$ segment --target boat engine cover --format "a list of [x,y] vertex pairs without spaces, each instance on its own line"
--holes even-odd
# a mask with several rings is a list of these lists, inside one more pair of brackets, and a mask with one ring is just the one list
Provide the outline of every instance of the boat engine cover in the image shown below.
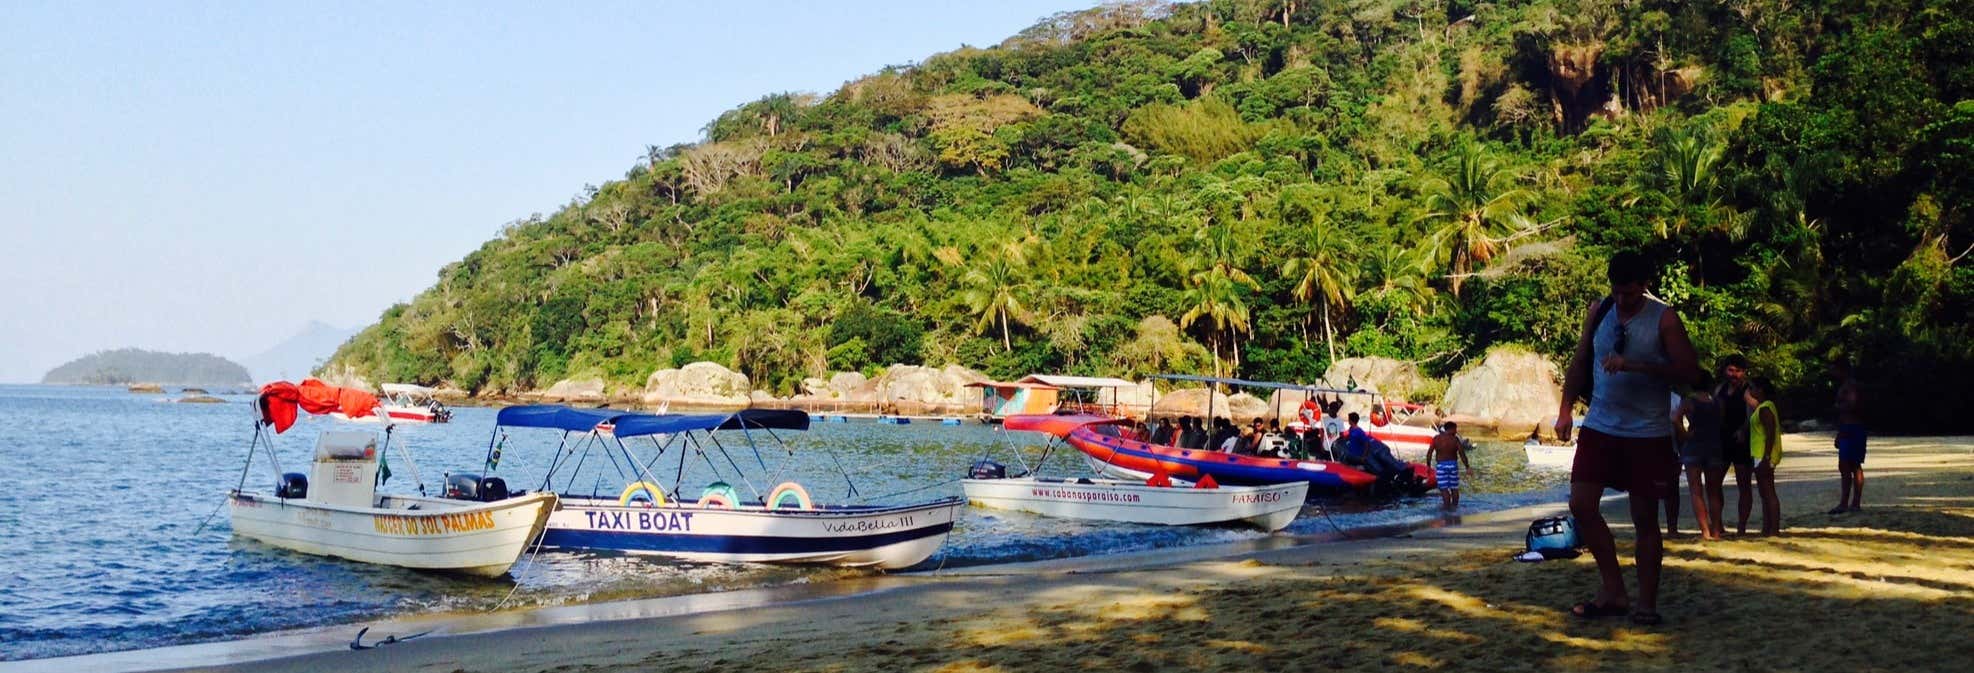
[[1006,466],[990,460],[981,460],[972,465],[969,472],[969,477],[973,479],[1001,479],[1006,478]]
[[483,502],[493,502],[508,498],[510,494],[503,478],[489,476],[479,480],[478,485],[479,500]]
[[481,478],[477,474],[461,474],[451,474],[446,477],[444,497],[451,499],[472,500],[480,500],[480,488]]
[[296,472],[284,473],[277,486],[276,492],[277,498],[288,499],[303,499],[307,496],[308,480],[304,474]]

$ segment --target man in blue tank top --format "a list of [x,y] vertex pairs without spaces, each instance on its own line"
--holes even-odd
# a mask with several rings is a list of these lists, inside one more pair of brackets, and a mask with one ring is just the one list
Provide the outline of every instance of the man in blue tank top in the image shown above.
[[[1690,385],[1700,377],[1696,355],[1681,319],[1666,304],[1646,296],[1646,284],[1655,274],[1651,265],[1636,252],[1621,252],[1610,258],[1607,275],[1613,289],[1610,297],[1591,304],[1566,376],[1555,430],[1566,441],[1574,427],[1574,402],[1590,392],[1571,475],[1570,506],[1583,540],[1597,562],[1601,584],[1593,599],[1571,607],[1572,614],[1586,618],[1629,615],[1637,625],[1660,624],[1656,606],[1663,547],[1656,506],[1672,485],[1669,476],[1677,471],[1676,456],[1669,448],[1673,433],[1670,410],[1672,385]],[[1636,534],[1637,602],[1630,602],[1621,573],[1610,529],[1599,509],[1600,499],[1606,487],[1630,492],[1629,507]]]

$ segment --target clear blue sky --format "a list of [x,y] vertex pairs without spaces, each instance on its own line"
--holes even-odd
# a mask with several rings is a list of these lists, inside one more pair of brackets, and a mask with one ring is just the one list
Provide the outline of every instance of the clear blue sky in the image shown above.
[[89,352],[126,346],[250,357],[316,320],[354,328],[432,284],[437,269],[480,245],[511,220],[556,210],[585,186],[621,177],[647,146],[696,141],[704,124],[726,109],[777,91],[829,92],[857,76],[963,46],[989,46],[1055,12],[1092,6],[1092,0],[674,3],[340,2],[13,2],[0,6],[0,382],[35,381],[51,367]]

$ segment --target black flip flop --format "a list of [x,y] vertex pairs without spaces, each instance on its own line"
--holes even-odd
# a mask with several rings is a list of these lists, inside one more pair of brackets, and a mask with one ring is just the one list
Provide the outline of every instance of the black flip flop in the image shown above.
[[1586,620],[1602,618],[1625,616],[1630,614],[1630,608],[1626,606],[1600,605],[1593,599],[1571,606],[1570,613],[1575,617]]

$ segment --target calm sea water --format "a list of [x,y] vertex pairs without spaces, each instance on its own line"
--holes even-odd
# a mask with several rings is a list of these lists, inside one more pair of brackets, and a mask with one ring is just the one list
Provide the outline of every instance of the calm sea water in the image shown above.
[[[404,613],[490,610],[512,595],[509,606],[547,605],[702,592],[834,578],[866,571],[768,566],[699,564],[607,553],[544,552],[497,580],[462,578],[303,555],[233,537],[221,505],[225,491],[240,482],[253,427],[250,397],[228,395],[226,404],[180,404],[115,388],[0,386],[0,546],[0,661],[231,639],[272,631],[360,621]],[[854,420],[848,424],[818,423],[807,433],[779,433],[786,445],[762,442],[767,466],[803,483],[820,502],[900,503],[961,494],[956,479],[979,457],[1013,463],[1013,450],[1036,457],[1045,437],[973,424],[892,426]],[[1255,539],[1264,534],[1242,528],[1175,528],[1062,520],[968,507],[945,548],[924,567],[953,567]],[[426,487],[435,493],[446,470],[479,472],[492,433],[493,409],[460,408],[451,424],[401,427]],[[1554,500],[1559,477],[1525,471],[1519,446],[1485,445],[1476,460],[1482,476],[1467,483],[1466,511],[1488,511]],[[1389,503],[1332,505],[1322,517],[1313,504],[1288,530],[1290,534],[1394,524],[1433,516],[1437,496]],[[537,488],[560,433],[515,429],[506,436],[498,472],[515,488]],[[315,435],[325,429],[377,428],[310,418],[274,441],[285,470],[305,471]],[[1045,473],[1068,476],[1089,474],[1071,450],[1051,458]],[[389,492],[416,492],[411,468],[393,455]],[[262,456],[245,476],[249,489],[269,490],[275,477]],[[685,484],[712,481],[702,464],[690,464]],[[864,497],[850,500],[840,461]],[[733,457],[744,466],[755,459],[741,448]],[[598,483],[597,491],[615,493],[619,484]]]

